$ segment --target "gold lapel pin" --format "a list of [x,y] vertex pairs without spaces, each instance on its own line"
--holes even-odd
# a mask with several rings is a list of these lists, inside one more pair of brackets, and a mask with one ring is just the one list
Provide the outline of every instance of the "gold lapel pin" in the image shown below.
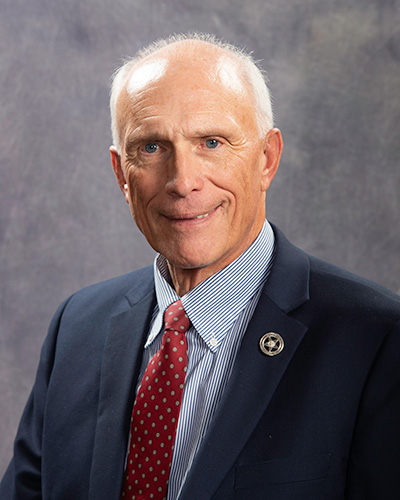
[[265,355],[269,356],[273,356],[277,355],[282,352],[284,346],[284,342],[282,336],[277,333],[273,332],[269,332],[261,337],[259,342],[259,346],[261,350]]

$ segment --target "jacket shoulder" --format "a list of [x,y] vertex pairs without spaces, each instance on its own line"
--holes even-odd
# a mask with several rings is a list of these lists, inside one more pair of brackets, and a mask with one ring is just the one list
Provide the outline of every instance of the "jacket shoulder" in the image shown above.
[[145,294],[152,290],[154,283],[152,266],[150,266],[116,277],[97,283],[88,286],[75,292],[69,299],[80,302],[89,302],[94,301],[98,303],[108,302],[119,299],[127,295],[131,296],[132,293]]
[[78,321],[92,321],[96,324],[107,316],[113,315],[125,310],[141,300],[149,294],[154,294],[154,287],[153,268],[149,266],[124,275],[112,278],[105,281],[90,285],[75,292],[60,305],[52,320],[52,324],[59,322],[62,317],[62,323],[70,322],[72,324]]
[[316,299],[319,297],[322,302],[333,308],[337,307],[343,310],[354,311],[354,314],[361,314],[365,316],[385,315],[387,317],[391,317],[393,321],[400,320],[400,296],[383,286],[368,279],[364,278],[314,257],[309,256],[310,264],[310,299]]

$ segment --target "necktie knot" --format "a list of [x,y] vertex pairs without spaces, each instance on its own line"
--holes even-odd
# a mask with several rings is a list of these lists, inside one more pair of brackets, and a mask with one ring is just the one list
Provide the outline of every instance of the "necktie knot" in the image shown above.
[[169,306],[165,311],[164,316],[165,330],[171,330],[180,332],[184,333],[189,329],[190,321],[183,307],[181,300],[178,300]]

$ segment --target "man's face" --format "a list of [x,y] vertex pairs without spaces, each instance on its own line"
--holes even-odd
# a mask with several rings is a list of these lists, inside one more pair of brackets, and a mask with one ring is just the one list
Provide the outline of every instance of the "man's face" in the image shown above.
[[183,60],[166,61],[160,57],[134,70],[128,82],[127,89],[120,97],[117,110],[119,117],[121,144],[121,156],[111,149],[114,168],[137,225],[153,248],[166,257],[172,269],[203,270],[205,278],[223,268],[241,254],[256,238],[262,226],[265,216],[264,196],[277,166],[275,150],[280,139],[276,130],[269,133],[272,138],[271,158],[267,138],[261,138],[250,96],[235,70],[224,68],[224,57],[210,62],[192,62],[189,69]]

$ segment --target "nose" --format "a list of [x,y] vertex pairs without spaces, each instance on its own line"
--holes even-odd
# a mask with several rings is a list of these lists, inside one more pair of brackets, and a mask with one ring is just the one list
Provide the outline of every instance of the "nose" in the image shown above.
[[168,194],[174,195],[180,197],[186,197],[194,191],[197,191],[202,189],[204,182],[202,168],[200,159],[196,157],[195,153],[191,147],[181,148],[176,147],[170,159],[170,163],[168,166],[168,176],[165,188]]

